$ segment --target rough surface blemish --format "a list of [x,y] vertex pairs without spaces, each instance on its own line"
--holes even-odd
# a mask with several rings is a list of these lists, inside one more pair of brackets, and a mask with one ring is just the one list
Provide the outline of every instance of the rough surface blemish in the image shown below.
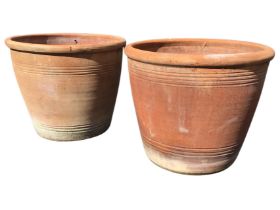
[[189,130],[187,128],[183,127],[179,127],[179,132],[182,133],[189,133]]
[[149,127],[148,129],[150,137],[154,137],[155,135]]

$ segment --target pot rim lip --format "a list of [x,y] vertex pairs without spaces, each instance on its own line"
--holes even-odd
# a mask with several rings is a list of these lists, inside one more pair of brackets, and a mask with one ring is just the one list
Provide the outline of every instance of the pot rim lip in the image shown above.
[[[130,44],[125,47],[125,53],[129,59],[130,59],[147,63],[164,65],[179,66],[202,67],[234,66],[239,65],[246,65],[267,62],[273,59],[275,53],[272,48],[262,44],[252,42],[235,40],[225,39],[218,39],[196,38],[167,38],[163,39],[155,39],[147,40],[136,42]],[[170,53],[154,52],[146,50],[142,50],[135,47],[135,46],[143,44],[154,44],[177,43],[191,43],[193,42],[200,42],[206,45],[209,43],[223,44],[225,45],[229,44],[231,45],[236,44],[251,47],[259,48],[260,50],[246,52],[242,53],[220,54],[216,53],[210,54],[196,54]]]
[[[113,50],[117,49],[122,48],[126,45],[126,40],[119,36],[103,34],[79,33],[44,33],[40,34],[36,34],[18,35],[9,37],[5,39],[6,45],[12,50],[37,53],[73,53],[90,51],[95,52],[100,52]],[[92,37],[109,39],[113,41],[106,43],[97,44],[95,43],[80,43],[76,45],[74,44],[39,44],[28,42],[22,42],[14,40],[18,38],[31,37],[29,38],[36,37],[40,37],[40,36],[44,37],[45,36],[56,37],[54,36],[61,37]]]

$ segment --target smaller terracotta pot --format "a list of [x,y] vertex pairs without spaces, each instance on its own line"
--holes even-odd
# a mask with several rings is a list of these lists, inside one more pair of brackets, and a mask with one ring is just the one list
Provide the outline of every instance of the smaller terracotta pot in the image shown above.
[[6,44],[11,50],[11,55],[16,76],[20,89],[32,118],[33,123],[36,130],[39,135],[45,138],[55,140],[78,140],[92,137],[103,133],[110,125],[118,89],[121,68],[122,56],[122,49],[125,45],[125,40],[119,37],[107,35],[81,34],[44,34],[40,35],[35,35],[17,36],[6,39]]
[[245,138],[252,119],[261,93],[269,62],[274,57],[274,51],[269,47],[254,43],[238,41],[199,39],[165,39],[161,40],[152,40],[134,43],[127,46],[125,50],[128,57],[129,70],[133,97],[139,125],[146,153],[153,162],[162,167],[175,172],[193,174],[206,174],[220,171],[231,165],[236,158]]

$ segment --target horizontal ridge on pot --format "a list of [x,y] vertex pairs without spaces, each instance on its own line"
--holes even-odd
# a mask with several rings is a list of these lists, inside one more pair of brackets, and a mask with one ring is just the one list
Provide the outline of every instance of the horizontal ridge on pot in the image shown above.
[[266,72],[266,65],[263,65],[263,68],[255,69],[254,70],[255,66],[245,67],[240,70],[232,68],[228,69],[229,70],[224,69],[214,68],[210,70],[203,68],[189,68],[188,70],[181,68],[169,66],[168,69],[162,69],[162,66],[158,65],[154,65],[147,63],[141,63],[137,61],[131,60],[129,62],[130,72],[136,77],[149,80],[159,84],[164,83],[165,85],[202,86],[217,86],[221,87],[230,86],[241,86],[258,83],[260,79],[261,80],[265,78]]
[[113,112],[118,89],[122,59],[122,49],[125,44],[125,40],[119,37],[109,35],[87,34],[44,34],[40,35],[34,35],[18,36],[6,39],[6,43],[11,49],[12,60],[17,80],[26,104],[32,118],[33,124],[38,134],[45,138],[56,140],[78,140],[92,137],[100,134],[107,130],[110,125]]
[[140,130],[146,152],[149,158],[158,165],[169,170],[181,173],[196,174],[206,174],[218,172],[230,166],[236,158],[244,141],[252,119],[261,93],[269,62],[274,57],[274,51],[266,46],[249,42],[209,39],[163,39],[161,40],[151,40],[133,43],[127,46],[125,50],[128,60],[132,92]]
[[[59,66],[60,67],[54,66],[50,66],[46,67],[41,65],[33,66],[35,65],[18,64],[14,64],[15,68],[21,69],[20,70],[20,71],[31,74],[53,75],[94,75],[110,73],[114,71],[115,65],[118,65],[118,62],[114,63],[104,64],[101,65],[99,64],[84,66],[65,66],[67,67]],[[102,71],[99,70],[102,69]]]

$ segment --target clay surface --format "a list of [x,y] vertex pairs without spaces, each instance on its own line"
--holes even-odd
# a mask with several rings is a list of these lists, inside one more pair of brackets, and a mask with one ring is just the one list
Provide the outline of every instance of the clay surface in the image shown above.
[[245,138],[256,108],[263,86],[269,62],[274,57],[274,51],[270,48],[259,44],[247,42],[224,40],[194,39],[165,39],[139,42],[127,46],[125,50],[128,57],[128,61],[132,92],[140,130],[146,152],[150,159],[159,166],[175,172],[193,174],[206,174],[218,172],[230,166],[236,158]]
[[89,138],[100,134],[106,130],[110,125],[118,89],[121,68],[122,56],[122,49],[125,44],[125,40],[119,37],[105,35],[83,34],[46,34],[42,35],[32,35],[12,37],[6,40],[6,44],[10,47],[13,64],[16,76],[20,89],[32,118],[34,126],[39,135],[45,138],[55,140],[77,140]]

